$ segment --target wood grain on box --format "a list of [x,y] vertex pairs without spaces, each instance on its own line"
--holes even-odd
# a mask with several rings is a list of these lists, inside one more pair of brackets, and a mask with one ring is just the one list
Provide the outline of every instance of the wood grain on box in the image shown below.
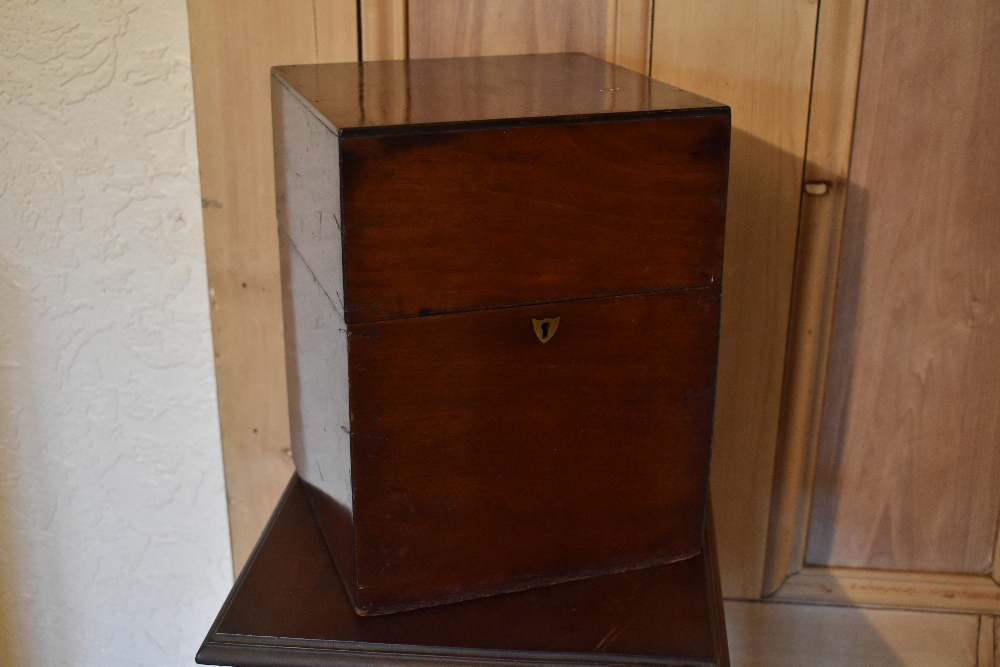
[[345,262],[348,322],[358,322],[587,297],[640,293],[685,286],[720,284],[728,158],[728,115],[620,122],[578,122],[549,126],[513,127],[385,137],[343,137],[342,150]]
[[[714,388],[719,289],[708,287],[651,294],[482,311],[473,314],[415,318],[350,326],[352,442],[357,584],[362,594],[382,607],[407,606],[417,601],[469,596],[470,591],[501,591],[622,570],[693,555],[700,547]],[[530,320],[550,313],[562,316],[557,334],[544,346],[537,340]]]
[[[293,452],[299,473],[317,495],[315,504],[356,608],[363,613],[384,613],[634,568],[691,556],[698,550],[703,519],[713,403],[727,177],[728,111],[725,107],[582,54],[566,54],[276,68],[274,115]],[[534,322],[558,318],[558,330],[541,345]],[[376,106],[366,93],[378,89]]]

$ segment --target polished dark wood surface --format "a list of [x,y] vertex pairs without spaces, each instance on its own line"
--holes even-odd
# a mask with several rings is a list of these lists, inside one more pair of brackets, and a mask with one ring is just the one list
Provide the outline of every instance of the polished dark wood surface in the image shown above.
[[[718,286],[432,317],[413,318],[353,326],[349,338],[356,563],[358,607],[377,613],[622,570],[694,555],[701,546],[713,407],[720,290]],[[559,316],[560,325],[547,344],[539,343],[532,320]]]
[[729,118],[726,114],[695,117],[590,123],[342,139],[343,221],[347,319],[350,323],[515,305],[634,293],[721,283],[728,172]]
[[[277,68],[274,73],[278,201],[282,235],[292,450],[358,614],[381,614],[643,567],[689,557],[698,550],[704,521],[717,354],[730,130],[729,108],[579,54]],[[558,333],[541,343],[531,321],[559,317]]]
[[287,66],[274,69],[345,137],[374,133],[421,131],[464,124],[537,124],[566,119],[628,115],[681,115],[687,113],[729,113],[726,106],[582,53],[556,54],[457,58]]
[[625,573],[386,616],[359,617],[353,611],[310,510],[302,484],[295,477],[198,654],[198,663],[247,667],[320,667],[350,665],[410,665],[432,663],[514,665],[728,665],[723,615],[711,542],[703,553],[680,562]]

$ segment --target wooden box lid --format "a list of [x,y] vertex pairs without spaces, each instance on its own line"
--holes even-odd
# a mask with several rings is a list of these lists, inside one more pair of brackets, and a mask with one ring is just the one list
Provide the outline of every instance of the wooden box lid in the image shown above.
[[[282,223],[282,230],[330,293],[342,297],[348,324],[714,284],[721,282],[730,124],[728,107],[583,54],[549,54],[277,67],[273,71],[277,191],[280,211],[293,206],[296,190],[328,193],[313,196],[297,220]],[[320,254],[333,251],[342,252],[343,272],[326,281]]]
[[273,70],[307,101],[344,137],[471,127],[525,126],[572,120],[654,117],[730,112],[727,106],[582,53],[525,55],[281,66]]

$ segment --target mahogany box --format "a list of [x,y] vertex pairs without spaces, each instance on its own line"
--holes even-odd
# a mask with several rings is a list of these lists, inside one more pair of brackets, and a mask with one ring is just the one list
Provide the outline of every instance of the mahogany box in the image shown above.
[[695,556],[702,544],[714,404],[731,113],[719,104],[580,53],[277,67],[271,74],[287,371],[294,460],[351,602],[360,615],[382,614],[641,568]]

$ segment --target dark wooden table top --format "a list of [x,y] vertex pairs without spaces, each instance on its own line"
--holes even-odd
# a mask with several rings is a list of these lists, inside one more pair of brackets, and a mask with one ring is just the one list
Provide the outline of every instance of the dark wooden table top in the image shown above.
[[359,617],[353,612],[297,476],[292,481],[198,654],[198,663],[247,667],[355,665],[405,665],[437,663],[507,665],[729,665],[715,559],[710,546],[698,556],[670,564],[487,598],[377,617]]

